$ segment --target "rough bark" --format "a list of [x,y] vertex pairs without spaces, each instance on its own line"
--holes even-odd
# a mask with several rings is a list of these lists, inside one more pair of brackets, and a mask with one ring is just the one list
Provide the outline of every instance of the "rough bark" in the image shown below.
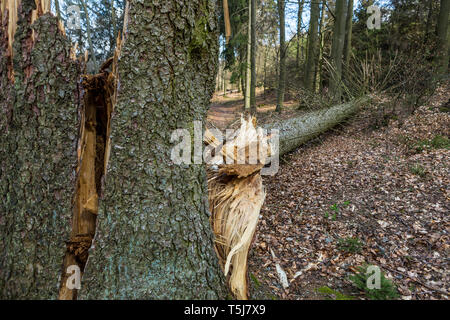
[[249,0],[248,13],[248,24],[247,45],[247,52],[246,73],[245,98],[245,110],[249,112],[250,112],[251,104],[251,6],[252,2],[250,1]]
[[278,129],[279,131],[280,143],[279,152],[280,156],[292,151],[303,143],[330,129],[355,113],[361,104],[367,101],[366,97],[354,101],[324,109],[310,112],[301,116],[271,123],[263,126],[267,130]]
[[[13,46],[14,59],[11,65],[7,44],[6,26],[7,19],[4,11],[0,33],[0,145],[2,151],[0,157],[0,299],[52,299],[57,297],[63,256],[66,249],[65,241],[69,239],[71,225],[72,205],[76,176],[79,111],[82,104],[78,84],[81,69],[78,62],[71,59],[71,45],[68,39],[59,31],[57,19],[49,14],[42,15],[31,25],[31,13],[35,6],[35,0],[22,0],[19,10],[17,29]],[[14,75],[14,83],[12,83],[12,70]],[[34,29],[34,41],[32,35]]]
[[325,21],[325,14],[326,0],[323,0],[322,3],[321,9],[321,13],[319,27],[319,37],[320,41],[319,48],[319,53],[318,62],[316,66],[315,73],[315,80],[314,84],[315,88],[315,92],[318,93],[320,89],[321,85],[321,80],[323,61],[323,55],[325,39],[324,35]]
[[313,91],[314,89],[314,79],[318,53],[318,37],[319,11],[319,1],[311,1],[311,10],[310,14],[311,18],[308,38],[308,44],[307,59],[305,63],[305,71],[304,84],[306,89]]
[[256,0],[251,0],[251,81],[250,98],[250,102],[251,114],[256,114],[256,44]]
[[277,93],[277,100],[276,111],[281,112],[284,102],[285,91],[286,73],[286,50],[287,48],[285,38],[285,0],[278,0],[278,9],[280,28],[280,44],[279,67],[279,71],[280,69],[279,75]]
[[194,0],[146,1],[131,0],[129,4],[129,16],[125,41],[118,67],[120,83],[118,98],[111,121],[111,148],[106,178],[104,199],[100,201],[99,217],[96,236],[88,260],[79,297],[86,299],[197,299],[224,298],[226,294],[224,278],[213,249],[213,241],[208,211],[206,177],[204,165],[174,165],[170,159],[171,150],[178,142],[170,143],[172,131],[181,128],[186,128],[193,132],[193,120],[204,121],[208,104],[213,92],[217,67],[218,45],[215,1]]
[[297,22],[297,28],[296,55],[296,62],[297,68],[300,68],[300,61],[301,49],[300,51],[301,45],[301,40],[302,16],[303,12],[304,0],[299,0],[298,3]]
[[353,17],[353,11],[354,1],[352,0],[348,0],[347,14],[346,19],[345,33],[344,52],[344,64],[345,68],[348,68],[350,61],[352,50],[352,33],[353,25],[352,21]]
[[341,84],[342,72],[343,52],[345,37],[346,11],[347,7],[346,5],[347,0],[336,0],[335,20],[333,32],[333,39],[331,52],[333,72],[331,79],[330,88],[336,102],[341,100]]
[[447,73],[449,64],[449,38],[448,34],[450,30],[449,29],[450,2],[450,0],[441,0],[440,5],[440,9],[437,27],[436,26],[437,40],[437,51],[435,60],[436,62],[438,75]]

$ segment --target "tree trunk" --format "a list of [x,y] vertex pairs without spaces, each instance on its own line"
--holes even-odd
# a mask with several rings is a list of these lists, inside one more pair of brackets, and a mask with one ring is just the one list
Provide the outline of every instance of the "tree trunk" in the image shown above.
[[286,52],[285,29],[285,0],[278,0],[278,10],[280,22],[280,49],[279,68],[280,72],[279,73],[278,85],[277,94],[277,100],[276,111],[281,112],[284,102],[286,75]]
[[434,0],[428,0],[428,10],[427,21],[424,34],[424,44],[426,44],[428,42],[429,38],[432,21],[433,11],[433,4]]
[[304,0],[299,0],[298,3],[297,22],[297,29],[296,58],[296,62],[297,68],[300,68],[300,62],[301,50],[300,52],[301,44],[301,35],[302,19]]
[[317,61],[318,37],[319,11],[319,1],[311,2],[310,25],[308,39],[308,46],[307,59],[305,63],[305,76],[304,85],[307,90],[314,91],[314,80],[315,72]]
[[325,24],[324,26],[325,21],[324,19],[326,3],[324,2],[327,0],[323,0],[322,3],[321,14],[319,26],[319,33],[320,41],[319,52],[318,63],[316,64],[315,75],[315,92],[317,93],[320,91],[321,81],[322,68],[323,62],[324,38],[324,30]]
[[449,62],[449,35],[448,37],[449,29],[449,20],[450,4],[450,0],[441,0],[440,5],[440,9],[437,27],[436,31],[438,40],[437,41],[437,50],[435,58],[437,69],[438,76],[439,75],[447,74]]
[[251,15],[252,17],[251,10],[252,3],[253,2],[249,1],[248,14],[248,24],[247,45],[247,54],[246,75],[245,97],[245,110],[250,113],[251,103]]
[[4,24],[0,26],[0,144],[1,148],[0,159],[0,242],[0,299],[53,299],[57,297],[62,262],[71,231],[72,201],[75,189],[77,158],[77,140],[80,122],[79,113],[83,105],[78,85],[81,68],[78,61],[71,59],[71,43],[58,28],[58,20],[48,13],[44,14],[39,6],[37,19],[31,27],[32,9],[36,9],[35,0],[22,0],[18,8],[18,18],[13,47],[13,63],[9,57],[6,12],[2,12]]
[[[171,143],[171,134],[175,129],[186,128],[192,133],[200,131],[193,124],[194,119],[204,122],[208,105],[214,89],[218,52],[218,40],[215,2],[196,0],[169,1],[149,0],[145,1],[131,0],[129,4],[129,17],[124,45],[118,66],[120,83],[115,109],[111,121],[111,148],[106,177],[104,198],[100,203],[99,218],[95,240],[85,271],[80,296],[85,299],[211,299],[224,298],[226,294],[223,274],[219,266],[213,247],[212,231],[209,222],[206,177],[204,165],[174,165],[170,159],[171,150],[177,142]],[[174,23],[167,11],[180,18]]]
[[350,62],[350,61],[352,50],[352,25],[353,11],[354,1],[352,0],[348,0],[348,4],[346,20],[345,32],[344,53],[344,65],[347,70]]
[[342,67],[343,47],[344,47],[345,35],[346,11],[347,7],[346,4],[346,0],[336,0],[335,21],[333,32],[333,40],[331,52],[332,60],[332,67],[333,67],[331,79],[331,93],[333,94],[335,101],[339,102],[341,99],[342,90],[341,89]]
[[225,27],[226,41],[227,45],[229,41],[231,36],[231,25],[230,21],[229,12],[228,0],[223,0],[223,5],[224,17]]
[[256,0],[251,0],[251,83],[250,96],[251,114],[256,114]]
[[305,142],[330,129],[355,113],[361,104],[367,101],[367,98],[362,98],[354,101],[324,109],[310,112],[295,118],[290,118],[286,120],[282,120],[264,125],[264,128],[270,130],[275,129],[279,130],[280,145],[279,146],[279,155],[281,156],[293,150]]

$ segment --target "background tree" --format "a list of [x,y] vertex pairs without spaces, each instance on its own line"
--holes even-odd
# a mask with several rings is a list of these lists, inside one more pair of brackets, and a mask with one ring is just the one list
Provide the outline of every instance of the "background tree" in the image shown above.
[[319,1],[311,1],[310,17],[310,22],[308,38],[308,44],[307,59],[305,63],[305,69],[304,86],[310,91],[314,91],[314,82],[318,53],[318,31],[320,10],[319,9]]
[[345,31],[344,52],[344,66],[347,68],[349,65],[351,56],[352,48],[352,25],[353,13],[354,1],[352,0],[348,0],[348,3],[346,19]]
[[256,10],[257,12],[256,0],[251,0],[251,80],[250,97],[251,113],[256,115],[256,52],[257,48],[256,31]]
[[347,7],[347,0],[336,0],[335,20],[333,32],[333,39],[331,53],[332,60],[332,64],[331,91],[336,101],[340,101],[341,97],[341,88],[342,66],[343,51],[345,38],[346,13]]
[[437,39],[437,52],[435,58],[436,63],[438,71],[437,70],[438,74],[444,74],[448,72],[449,58],[449,34],[450,30],[449,25],[450,0],[440,0],[440,8],[438,22],[436,29]]
[[286,71],[286,55],[287,49],[285,37],[285,0],[278,0],[278,10],[280,25],[280,46],[279,69],[279,76],[277,94],[277,100],[276,111],[280,112],[283,107],[285,91]]

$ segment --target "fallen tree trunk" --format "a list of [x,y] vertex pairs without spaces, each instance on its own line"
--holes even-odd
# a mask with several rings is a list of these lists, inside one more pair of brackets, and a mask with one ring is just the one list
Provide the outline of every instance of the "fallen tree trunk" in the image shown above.
[[277,129],[279,130],[279,156],[283,155],[293,150],[302,144],[337,125],[355,113],[363,103],[367,102],[369,98],[365,97],[343,104],[334,106],[330,108],[313,111],[303,115],[285,120],[278,121],[264,125],[263,128],[268,130]]

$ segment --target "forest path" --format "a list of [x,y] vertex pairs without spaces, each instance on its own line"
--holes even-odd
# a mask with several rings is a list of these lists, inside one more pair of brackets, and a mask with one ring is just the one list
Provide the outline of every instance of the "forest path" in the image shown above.
[[[235,123],[239,123],[240,116],[244,111],[244,98],[241,93],[234,91],[232,92],[228,92],[225,97],[222,93],[216,92],[213,97],[210,108],[207,115],[207,121],[219,129],[225,129]],[[296,111],[298,103],[287,95],[283,111],[279,114],[275,112],[276,104],[276,90],[267,90],[265,96],[263,88],[256,88],[257,119],[265,120],[267,117],[274,118],[286,118]]]
[[[355,272],[357,267],[366,263],[376,265],[397,285],[402,299],[448,299],[450,280],[448,258],[450,222],[450,152],[449,148],[450,122],[449,106],[450,100],[450,84],[439,89],[426,105],[419,108],[403,121],[393,116],[387,119],[372,107],[367,107],[346,125],[323,135],[280,160],[281,168],[276,176],[264,178],[267,195],[249,258],[249,279],[253,298],[294,299],[312,299],[337,298],[318,293],[317,289],[325,286],[355,298],[363,297],[347,278]],[[290,283],[288,289],[282,289],[276,269],[277,262],[284,270]],[[277,258],[272,258],[271,249]]]

